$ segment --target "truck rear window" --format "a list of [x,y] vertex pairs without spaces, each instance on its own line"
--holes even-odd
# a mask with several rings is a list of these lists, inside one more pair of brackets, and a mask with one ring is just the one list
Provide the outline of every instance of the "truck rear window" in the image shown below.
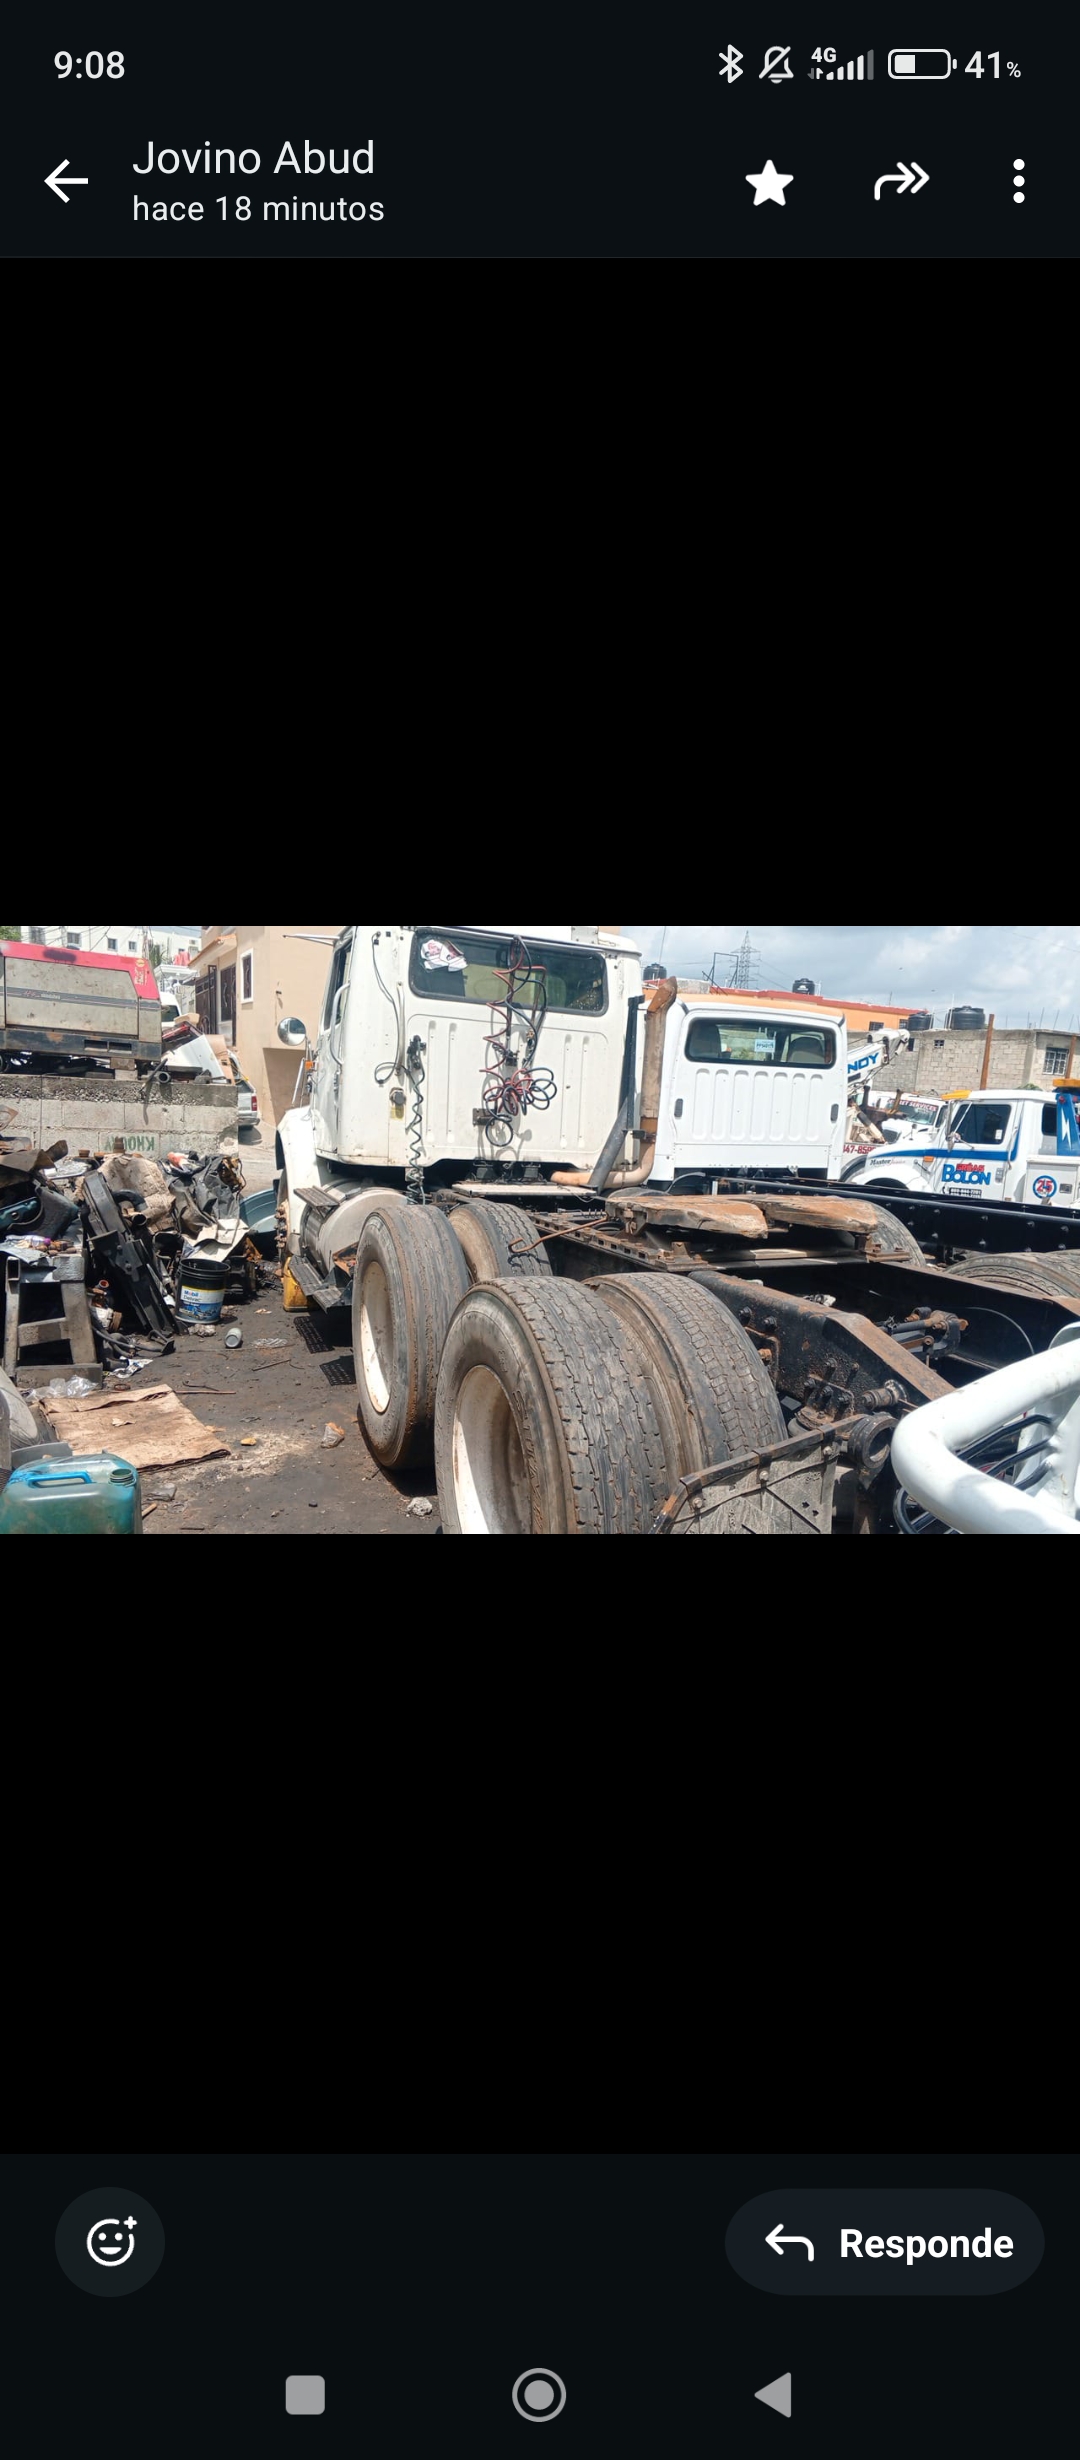
[[700,1016],[691,1019],[687,1035],[686,1058],[697,1063],[749,1065],[756,1067],[794,1067],[831,1068],[836,1062],[836,1034],[828,1029],[765,1019],[744,1022]]
[[[505,1002],[512,961],[517,969],[516,1006],[531,1011],[538,1008],[599,1016],[605,1013],[609,1002],[605,958],[598,950],[490,937],[449,927],[430,927],[416,931],[410,963],[410,988],[419,997],[492,1007]],[[527,961],[532,969],[527,973],[522,970]]]

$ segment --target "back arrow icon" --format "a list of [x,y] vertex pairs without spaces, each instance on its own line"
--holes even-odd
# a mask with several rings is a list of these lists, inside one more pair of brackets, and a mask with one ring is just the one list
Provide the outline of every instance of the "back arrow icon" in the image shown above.
[[929,175],[916,163],[910,168],[899,161],[898,166],[898,173],[883,175],[876,183],[874,193],[875,201],[880,201],[882,186],[896,182],[899,196],[909,191],[916,194],[928,181]]
[[67,204],[70,200],[65,191],[72,185],[88,185],[88,178],[72,175],[62,181],[61,176],[68,169],[68,161],[66,157],[46,178],[45,183],[61,201]]
[[806,2237],[795,2235],[783,2236],[783,2225],[779,2222],[766,2238],[766,2243],[779,2255],[783,2255],[783,2244],[802,2244],[807,2248],[809,2261],[814,2262],[814,2248],[812,2242]]

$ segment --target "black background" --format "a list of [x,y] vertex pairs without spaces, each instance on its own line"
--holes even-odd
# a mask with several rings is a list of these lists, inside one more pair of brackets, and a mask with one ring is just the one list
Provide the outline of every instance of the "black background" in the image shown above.
[[[18,2453],[290,2454],[469,2455],[471,2460],[585,2460],[701,2460],[773,2453],[884,2460],[917,2452],[927,2460],[1058,2452],[1069,2440],[1073,2311],[1065,2274],[1077,2161],[1049,2156],[563,2155],[147,2155],[111,2153],[11,2157],[5,2164],[5,2440]],[[726,2225],[739,2205],[774,2186],[937,2183],[1003,2188],[1029,2202],[1045,2227],[1046,2255],[1033,2279],[998,2299],[777,2300],[737,2278],[722,2252]],[[58,2216],[75,2195],[115,2176],[129,2181],[159,2212],[167,2237],[163,2267],[138,2295],[112,2301],[84,2297],[59,2271],[52,2244]],[[528,2367],[555,2369],[567,2382],[567,2407],[537,2448],[537,2427],[513,2414],[511,2384]],[[283,2390],[288,2373],[324,2374],[328,2409],[320,2421],[287,2418]],[[790,2424],[754,2400],[755,2390],[790,2369],[794,2406]]]
[[[906,0],[868,0],[865,12],[742,0],[665,10],[552,0],[540,13],[483,5],[450,11],[421,0],[345,7],[344,0],[312,0],[301,10],[240,0],[134,9],[128,0],[52,0],[21,15],[6,44],[9,91],[16,99],[6,150],[5,253],[23,256],[162,257],[1047,257],[1074,253],[1076,220],[1068,113],[1077,65],[1074,27],[1056,7],[999,0],[919,9]],[[255,146],[263,166],[252,178],[192,175],[136,180],[150,140],[159,146]],[[301,156],[305,137],[325,149],[375,143],[375,176],[301,179],[272,169],[286,138]],[[380,224],[262,224],[263,200],[379,197],[387,218]],[[918,41],[950,47],[958,70],[942,85],[890,83],[887,51]],[[875,83],[852,87],[810,83],[811,52],[820,44],[846,58],[874,47]],[[56,80],[56,49],[125,52],[123,81]],[[134,224],[131,200],[139,196],[200,200],[207,210],[201,226]],[[745,175],[771,158],[793,178],[784,206],[756,205]],[[920,194],[873,196],[876,179],[914,156],[930,177]],[[790,41],[793,78],[776,89],[759,81],[767,44]],[[43,183],[63,158],[90,182],[63,205]],[[222,225],[214,197],[250,194],[253,220]],[[731,87],[719,73],[719,55],[731,44],[743,52],[743,74]],[[1013,204],[1013,159],[1025,160],[1025,204]],[[987,72],[980,81],[962,71],[978,47]],[[1002,54],[997,84],[987,65],[992,50]]]

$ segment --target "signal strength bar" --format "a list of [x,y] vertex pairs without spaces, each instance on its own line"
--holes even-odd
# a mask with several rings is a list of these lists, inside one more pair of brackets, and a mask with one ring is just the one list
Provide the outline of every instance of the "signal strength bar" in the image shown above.
[[874,54],[872,49],[865,54],[849,61],[846,66],[840,65],[834,70],[824,72],[819,68],[811,72],[817,81],[836,82],[874,81]]

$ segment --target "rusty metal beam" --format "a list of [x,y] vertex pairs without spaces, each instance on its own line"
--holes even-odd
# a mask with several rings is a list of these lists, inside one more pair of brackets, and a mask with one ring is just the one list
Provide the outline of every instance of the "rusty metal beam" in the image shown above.
[[920,1403],[944,1397],[954,1388],[863,1315],[825,1307],[812,1300],[736,1279],[727,1273],[701,1270],[693,1278],[738,1317],[758,1347],[776,1351],[778,1388],[802,1401],[810,1385],[822,1382],[851,1391],[856,1407],[862,1406],[888,1382],[900,1385],[911,1402]]

